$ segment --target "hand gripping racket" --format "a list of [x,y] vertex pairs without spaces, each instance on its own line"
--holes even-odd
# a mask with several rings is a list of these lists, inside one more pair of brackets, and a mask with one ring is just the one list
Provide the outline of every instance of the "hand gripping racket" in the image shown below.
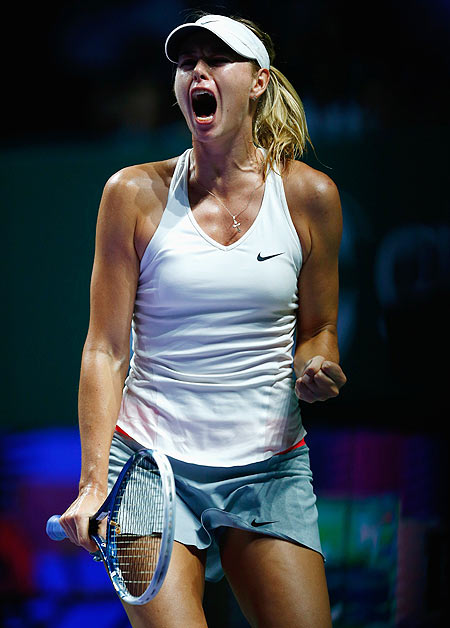
[[[116,592],[124,602],[134,605],[141,605],[151,600],[160,590],[168,568],[173,545],[175,506],[175,488],[172,470],[167,457],[162,453],[146,449],[142,449],[131,456],[124,466],[105,502],[90,520],[89,533],[99,549],[94,558],[104,562]],[[59,522],[59,515],[54,515],[48,520],[46,530],[49,537],[54,540],[61,540],[68,537]],[[99,523],[107,517],[106,538],[98,534]]]

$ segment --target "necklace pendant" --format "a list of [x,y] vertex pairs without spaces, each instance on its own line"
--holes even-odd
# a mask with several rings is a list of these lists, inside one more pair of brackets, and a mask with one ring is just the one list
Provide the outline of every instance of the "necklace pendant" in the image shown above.
[[236,221],[236,220],[235,216],[232,216],[233,220],[233,224],[232,227],[237,229],[237,232],[241,233],[241,229],[239,228],[241,223]]

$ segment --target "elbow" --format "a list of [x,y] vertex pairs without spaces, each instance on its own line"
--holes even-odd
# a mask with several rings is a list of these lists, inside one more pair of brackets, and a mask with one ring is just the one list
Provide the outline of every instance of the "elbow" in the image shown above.
[[129,344],[126,345],[126,349],[124,346],[116,346],[110,343],[91,342],[88,337],[83,349],[82,360],[82,365],[93,364],[104,364],[107,362],[113,371],[119,373],[126,373],[129,364],[130,354]]

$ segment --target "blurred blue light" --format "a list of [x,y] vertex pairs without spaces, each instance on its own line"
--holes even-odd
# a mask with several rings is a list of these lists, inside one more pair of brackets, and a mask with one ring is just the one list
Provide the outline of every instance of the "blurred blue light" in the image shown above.
[[117,622],[124,613],[118,600],[114,599],[109,601],[97,600],[90,602],[86,602],[68,606],[65,613],[58,622],[53,625],[52,628],[80,628],[80,626],[92,626],[99,625],[104,626],[117,625]]
[[66,429],[45,429],[28,432],[4,435],[2,439],[2,445],[5,467],[9,476],[15,478],[26,478],[31,482],[40,483],[44,481],[50,484],[78,484],[81,454],[78,430],[74,428]]
[[73,557],[64,557],[56,553],[44,552],[40,552],[36,555],[35,566],[35,582],[41,592],[56,594],[67,593],[71,590],[71,580],[70,576],[72,565]]

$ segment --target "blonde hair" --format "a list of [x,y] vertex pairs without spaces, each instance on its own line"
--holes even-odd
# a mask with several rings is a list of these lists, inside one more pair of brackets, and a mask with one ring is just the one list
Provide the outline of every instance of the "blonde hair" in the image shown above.
[[[271,37],[252,21],[239,17],[229,16],[233,19],[247,26],[263,43],[269,55],[270,63],[270,79],[266,90],[258,100],[256,111],[253,121],[253,142],[258,147],[264,148],[266,153],[263,165],[263,176],[265,180],[270,170],[274,170],[280,174],[286,169],[290,161],[301,158],[306,151],[308,143],[314,149],[308,130],[304,108],[301,100],[295,89],[287,78],[276,68],[272,64],[275,57],[275,50]],[[193,21],[209,13],[199,10],[191,13]],[[250,60],[256,73],[260,68],[256,61]]]
[[[267,89],[259,99],[253,122],[253,140],[256,146],[264,148],[266,152],[263,170],[264,180],[269,172],[271,168],[281,174],[291,160],[298,159],[305,153],[308,143],[314,148],[309,135],[304,108],[301,100],[295,89],[287,78],[276,68],[272,64],[275,54],[274,48],[271,37],[250,20],[238,18],[232,18],[242,23],[255,33],[265,46],[270,57],[270,78]],[[255,71],[259,69],[259,65],[254,61]]]

